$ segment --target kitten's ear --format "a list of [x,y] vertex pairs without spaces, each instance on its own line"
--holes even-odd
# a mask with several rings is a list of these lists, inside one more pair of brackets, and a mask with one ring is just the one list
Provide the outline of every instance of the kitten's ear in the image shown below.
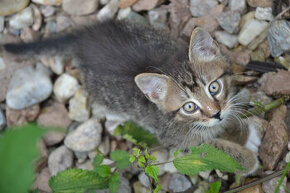
[[217,45],[209,33],[203,29],[198,27],[192,32],[190,41],[189,52],[189,59],[191,62],[196,61],[209,61],[213,60],[216,56],[220,54],[220,51]]
[[150,101],[157,104],[161,102],[165,98],[168,88],[169,77],[168,76],[154,73],[144,73],[140,74],[135,77],[135,81],[140,90],[141,90]]

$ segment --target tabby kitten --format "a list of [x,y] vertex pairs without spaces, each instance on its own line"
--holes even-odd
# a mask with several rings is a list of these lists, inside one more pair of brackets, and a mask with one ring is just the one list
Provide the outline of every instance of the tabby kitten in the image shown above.
[[258,163],[256,153],[260,142],[255,128],[251,126],[240,124],[237,114],[241,109],[239,98],[234,87],[236,77],[231,74],[229,62],[222,56],[218,47],[210,35],[201,28],[196,28],[192,33],[189,47],[171,38],[167,33],[145,26],[123,22],[108,21],[81,29],[69,34],[36,42],[24,44],[7,44],[3,46],[6,51],[18,54],[32,52],[37,54],[46,53],[51,50],[68,53],[77,58],[80,62],[79,69],[81,70],[86,88],[93,100],[98,106],[98,110],[106,110],[107,119],[111,115],[124,115],[125,119],[134,121],[153,131],[163,145],[170,147],[186,147],[203,143],[209,143],[233,156],[246,170],[241,173],[247,175],[252,173],[257,169]]

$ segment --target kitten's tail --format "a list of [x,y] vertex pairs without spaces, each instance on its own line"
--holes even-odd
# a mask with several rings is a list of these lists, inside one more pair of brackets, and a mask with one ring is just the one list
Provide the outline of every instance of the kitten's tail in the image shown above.
[[0,51],[4,50],[10,53],[22,55],[27,55],[48,54],[52,54],[61,52],[62,53],[66,53],[68,49],[69,50],[70,50],[74,47],[74,43],[76,38],[73,34],[69,34],[60,36],[57,37],[49,38],[33,42],[25,43],[9,43],[2,45],[0,45]]

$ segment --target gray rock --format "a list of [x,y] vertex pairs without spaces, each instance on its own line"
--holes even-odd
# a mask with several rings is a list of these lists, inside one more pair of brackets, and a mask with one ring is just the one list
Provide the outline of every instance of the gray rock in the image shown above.
[[210,176],[211,170],[207,171],[203,171],[199,172],[199,176],[203,178],[204,180],[208,180]]
[[237,11],[241,13],[245,12],[246,8],[246,1],[244,0],[230,0],[229,4],[230,10],[235,11]]
[[130,22],[135,23],[139,23],[144,25],[148,25],[149,21],[141,15],[133,11],[129,12],[131,13],[126,17],[126,21],[127,20]]
[[121,9],[118,11],[117,18],[118,20],[122,20],[128,17],[130,13],[132,10],[130,7],[126,7],[128,8]]
[[53,15],[54,15],[55,11],[55,7],[51,6],[42,6],[41,8],[41,12],[44,17],[49,17]]
[[6,124],[6,119],[3,112],[1,108],[0,109],[0,131],[5,128]]
[[75,94],[75,95],[69,102],[69,118],[76,121],[82,122],[88,120],[90,115],[88,98],[88,94],[82,89],[78,89]]
[[207,182],[203,181],[202,181],[198,184],[198,188],[192,193],[204,193],[208,190],[210,186]]
[[[272,179],[268,181],[267,181],[262,184],[262,189],[263,189],[265,193],[273,193],[276,187],[277,186],[280,179],[280,177],[277,177]],[[281,186],[280,187],[278,192],[281,193],[286,193],[285,189],[283,188],[286,186],[287,178],[284,178],[284,179]]]
[[78,163],[84,163],[84,162],[88,156],[88,153],[86,152],[79,152],[75,151],[74,153],[78,160]]
[[58,144],[63,141],[65,134],[61,132],[51,131],[49,132],[47,132],[43,137],[44,142],[46,145],[47,146],[52,146]]
[[114,17],[118,10],[119,0],[110,0],[110,2],[106,5],[97,13],[97,17],[98,21],[103,21],[108,20],[114,18]]
[[57,15],[56,20],[56,31],[59,32],[60,32],[67,29],[68,28],[72,25],[71,19],[68,16],[60,14],[61,15]]
[[10,18],[9,23],[10,27],[14,28],[15,29],[20,29],[31,26],[33,23],[33,11],[31,7],[28,7],[26,8],[20,12],[16,14]]
[[83,1],[77,0],[63,0],[62,5],[63,10],[71,15],[87,15],[92,13],[97,9],[98,5],[98,0],[81,0]]
[[0,16],[0,31],[1,33],[4,29],[4,16]]
[[149,187],[150,185],[147,175],[146,176],[145,172],[141,172],[138,176],[138,179],[143,186],[145,187]]
[[169,185],[169,189],[174,192],[183,192],[191,188],[192,186],[191,182],[183,175],[181,174],[176,173],[178,174],[173,174],[171,178],[170,179]]
[[65,102],[75,94],[79,87],[79,85],[77,79],[68,74],[62,74],[61,76],[56,79],[54,86],[53,91],[57,99],[61,102]]
[[255,18],[261,20],[271,21],[273,20],[272,9],[271,7],[267,7],[263,8],[261,7],[257,7],[255,13]]
[[10,108],[15,109],[23,109],[43,101],[49,97],[52,91],[52,84],[49,76],[50,72],[47,68],[42,65],[43,64],[38,63],[35,69],[31,66],[30,66],[17,70],[13,75],[11,79],[9,84],[8,89],[6,96],[6,103]]
[[247,21],[242,28],[239,34],[238,39],[239,43],[245,46],[246,46],[261,33],[261,32],[265,30],[268,25],[268,23],[267,22],[254,19],[250,19],[252,20]]
[[218,42],[223,44],[227,46],[228,48],[232,48],[236,46],[238,42],[238,37],[235,35],[230,34],[224,31],[216,31],[215,33],[215,37]]
[[190,0],[190,9],[192,16],[196,17],[200,17],[207,13],[214,7],[219,3],[215,0]]
[[156,8],[154,9],[153,9],[148,12],[149,20],[150,24],[154,27],[157,28],[161,28],[168,29],[167,25],[166,25],[168,10],[163,8]]
[[88,160],[82,163],[78,163],[76,164],[77,168],[85,170],[93,170],[95,168],[91,160]]
[[91,151],[93,150],[101,143],[102,127],[98,120],[90,119],[79,126],[73,131],[69,133],[66,137],[64,141],[64,143],[66,146],[74,151],[83,152]]
[[103,5],[107,5],[105,4],[109,3],[110,0],[100,0],[100,4]]
[[273,57],[277,57],[286,52],[290,50],[290,22],[285,20],[276,20],[278,21],[274,21],[271,25],[268,32],[268,41],[271,54]]
[[[164,162],[168,161],[169,155],[169,153],[167,149],[163,148],[164,149],[160,149],[152,152],[151,154],[156,157],[156,161],[159,162]],[[158,166],[159,168],[159,176],[163,175],[165,172],[164,168],[164,164]]]
[[238,31],[238,29],[240,21],[240,13],[236,11],[232,11],[231,10],[224,12],[217,16],[217,20],[220,26],[225,30],[230,33],[233,33]]
[[48,164],[49,170],[52,176],[56,175],[59,172],[69,168],[73,166],[73,154],[68,148],[63,145],[59,147],[50,153],[48,160]]
[[[119,187],[117,191],[117,193],[130,193],[132,192],[131,189],[128,179],[122,176],[120,176],[120,183]],[[95,193],[110,193],[109,189],[104,189],[106,190],[96,190]]]
[[63,0],[32,0],[32,2],[45,5],[51,5],[49,6],[54,5],[61,5],[62,1]]

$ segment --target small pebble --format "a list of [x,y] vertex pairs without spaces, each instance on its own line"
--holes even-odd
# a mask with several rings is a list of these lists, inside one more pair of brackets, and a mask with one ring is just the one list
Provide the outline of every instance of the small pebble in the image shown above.
[[42,6],[41,8],[41,12],[44,16],[45,17],[49,17],[53,15],[54,15],[55,11],[55,7],[51,6]]
[[62,1],[63,0],[32,0],[32,2],[40,4],[52,6],[53,5],[57,5],[55,6],[61,5]]
[[119,0],[110,0],[110,2],[103,7],[97,14],[97,20],[99,21],[103,21],[111,19],[114,17],[118,10]]
[[166,24],[168,11],[166,9],[162,8],[156,8],[154,9],[153,9],[148,12],[149,20],[150,23],[153,27],[158,28],[168,29],[167,25]]
[[230,10],[225,12],[224,12],[217,16],[217,20],[220,26],[225,30],[230,33],[233,33],[238,31],[240,20],[240,13],[236,11],[232,11]]
[[230,34],[224,31],[216,31],[215,33],[215,37],[218,42],[223,44],[227,46],[228,48],[232,48],[236,46],[238,42],[238,37],[235,35]]
[[182,174],[176,173],[175,175],[174,173],[170,179],[169,185],[169,189],[173,192],[184,192],[190,189],[192,186],[191,182],[183,175]]
[[69,118],[76,121],[82,122],[88,120],[90,115],[89,106],[88,95],[85,90],[81,89],[78,89],[75,94],[73,98],[69,100]]
[[271,7],[261,8],[263,7],[257,7],[255,13],[255,18],[261,20],[271,21],[273,20],[272,9]]
[[190,0],[190,9],[192,16],[196,17],[200,17],[208,13],[211,9],[215,7],[218,3],[216,0]]
[[128,8],[121,9],[118,11],[117,18],[118,20],[122,20],[128,17],[131,11],[131,8],[130,7],[126,7]]
[[10,18],[9,23],[10,27],[14,28],[15,29],[20,29],[31,26],[33,23],[33,12],[31,7],[28,7],[26,8],[20,12],[14,15]]
[[230,0],[229,4],[230,10],[235,11],[237,11],[241,13],[244,13],[246,9],[246,0]]
[[98,0],[81,0],[83,1],[77,0],[63,0],[62,5],[63,10],[69,14],[72,15],[87,15],[92,13],[97,9],[98,5]]

